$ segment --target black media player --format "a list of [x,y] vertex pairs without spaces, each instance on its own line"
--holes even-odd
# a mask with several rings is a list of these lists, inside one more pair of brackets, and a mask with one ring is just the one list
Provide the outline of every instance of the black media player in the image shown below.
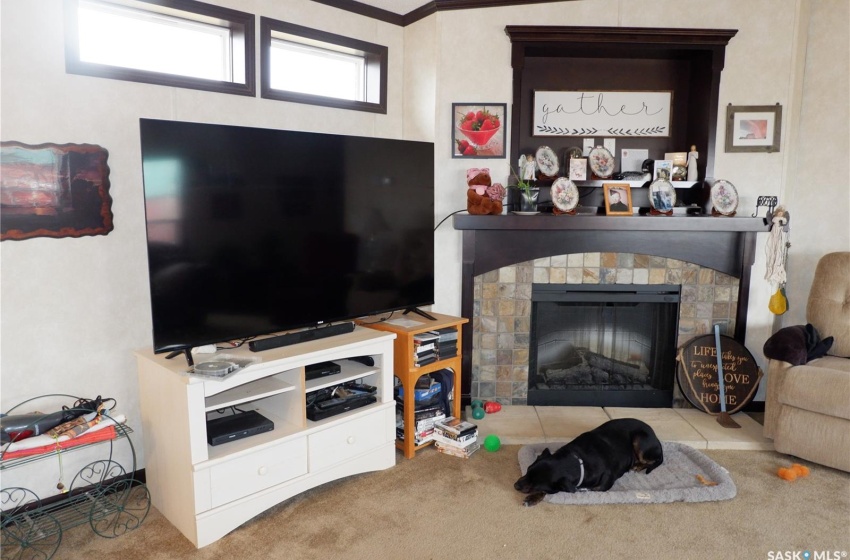
[[341,368],[340,365],[334,362],[326,361],[328,362],[323,362],[309,365],[305,367],[305,379],[309,381],[315,379],[335,374],[341,372]]
[[274,430],[274,423],[254,410],[249,410],[235,414],[216,418],[207,421],[207,435],[208,443],[213,446]]

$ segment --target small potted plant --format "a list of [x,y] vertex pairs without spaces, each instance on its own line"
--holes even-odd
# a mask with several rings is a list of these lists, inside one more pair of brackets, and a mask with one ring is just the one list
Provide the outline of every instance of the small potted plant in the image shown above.
[[520,202],[520,212],[537,212],[537,202],[539,194],[539,188],[533,185],[532,181],[521,178],[511,165],[511,170],[516,180],[516,184],[509,187],[519,190],[521,195]]

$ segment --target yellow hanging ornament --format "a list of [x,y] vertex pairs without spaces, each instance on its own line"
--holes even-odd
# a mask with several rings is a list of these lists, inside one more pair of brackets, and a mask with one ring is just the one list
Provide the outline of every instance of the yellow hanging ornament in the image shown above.
[[782,288],[778,287],[775,293],[771,297],[769,301],[769,310],[776,315],[782,315],[787,311],[788,307],[787,299]]

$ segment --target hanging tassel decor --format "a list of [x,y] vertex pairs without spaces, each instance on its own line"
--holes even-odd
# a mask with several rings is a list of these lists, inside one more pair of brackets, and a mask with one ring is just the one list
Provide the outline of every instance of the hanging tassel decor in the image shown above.
[[777,315],[784,314],[788,308],[788,302],[785,292],[787,251],[790,246],[789,237],[789,226],[790,216],[784,206],[778,206],[769,216],[771,223],[769,235],[765,248],[766,254],[766,272],[765,279],[770,283],[772,294],[768,307],[771,312]]

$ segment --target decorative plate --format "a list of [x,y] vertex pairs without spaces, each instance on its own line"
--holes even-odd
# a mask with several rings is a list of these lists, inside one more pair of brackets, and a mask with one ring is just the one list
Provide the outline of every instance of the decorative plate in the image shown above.
[[575,209],[579,200],[579,194],[577,186],[570,180],[562,176],[556,180],[551,187],[551,198],[554,205],[558,210],[565,212],[569,212]]
[[523,216],[531,216],[540,214],[540,212],[538,211],[512,211],[513,214]]
[[559,166],[558,159],[554,151],[547,146],[540,146],[536,152],[536,161],[541,174],[552,178],[557,177]]
[[671,212],[676,203],[676,192],[671,182],[664,179],[657,179],[649,185],[649,198],[650,206],[655,210],[659,212]]
[[712,187],[710,196],[714,209],[719,213],[723,215],[735,215],[739,200],[737,191],[734,185],[728,181],[720,179],[714,182]]
[[589,164],[592,172],[599,178],[610,178],[614,171],[615,163],[614,157],[607,148],[601,146],[597,146],[590,151],[589,158]]

